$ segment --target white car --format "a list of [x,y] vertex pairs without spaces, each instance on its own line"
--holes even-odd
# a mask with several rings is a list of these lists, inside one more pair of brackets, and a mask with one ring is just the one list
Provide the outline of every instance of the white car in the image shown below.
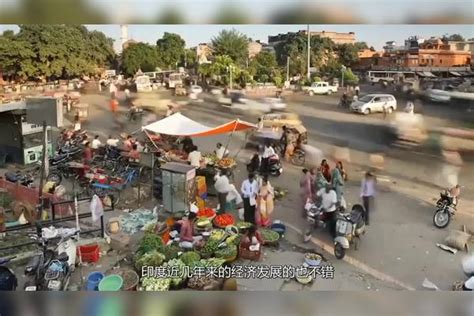
[[282,99],[278,98],[272,98],[268,97],[270,98],[264,98],[263,101],[266,104],[270,105],[271,109],[271,110],[280,111],[285,110],[287,106],[283,101]]
[[195,95],[202,93],[203,91],[202,87],[201,87],[197,85],[192,85],[189,89],[189,93],[192,94],[197,94]]
[[394,96],[389,94],[370,94],[362,97],[356,101],[352,102],[349,108],[354,112],[365,114],[365,115],[378,112],[384,112],[384,107],[387,113],[391,113],[397,109],[397,102]]
[[312,86],[307,87],[303,87],[303,91],[304,91],[311,96],[312,96],[316,94],[322,95],[320,94],[325,94],[329,95],[337,92],[338,88],[337,86],[332,86],[327,82],[316,82],[311,85]]

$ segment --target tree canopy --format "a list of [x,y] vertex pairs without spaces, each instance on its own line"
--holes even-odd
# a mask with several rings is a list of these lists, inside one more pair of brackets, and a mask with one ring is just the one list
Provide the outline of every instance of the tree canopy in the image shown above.
[[132,43],[122,52],[121,61],[121,66],[122,70],[126,75],[133,76],[139,69],[145,72],[150,71],[154,71],[159,64],[158,52],[154,46],[144,43]]
[[276,74],[278,66],[276,58],[274,54],[269,52],[262,51],[254,57],[251,61],[249,65],[250,74],[254,76],[255,80],[259,82],[269,82]]
[[444,40],[453,41],[465,41],[465,39],[462,35],[458,34],[456,34],[446,35],[448,34],[444,35],[442,39]]
[[159,63],[162,68],[175,69],[176,65],[183,60],[185,48],[185,42],[178,34],[165,32],[162,38],[157,40],[156,46],[158,53]]
[[239,64],[244,64],[248,56],[248,38],[243,34],[239,32],[234,29],[230,30],[222,30],[217,36],[212,39],[212,46],[215,55],[221,56],[225,55],[231,58],[235,62]]
[[0,67],[6,74],[10,73],[25,78],[64,78],[95,74],[99,68],[107,67],[114,60],[113,41],[100,32],[96,31],[88,31],[84,26],[74,25],[20,25],[20,30],[16,35],[12,32],[4,32],[0,37]]

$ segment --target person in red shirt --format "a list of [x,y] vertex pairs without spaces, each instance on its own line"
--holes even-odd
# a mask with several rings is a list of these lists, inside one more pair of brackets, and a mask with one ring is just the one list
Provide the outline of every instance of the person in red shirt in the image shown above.
[[117,111],[118,105],[118,101],[116,99],[112,98],[110,101],[110,109],[112,113],[116,113]]
[[123,144],[124,146],[123,150],[128,152],[132,150],[133,148],[133,143],[132,136],[128,135],[126,139]]
[[84,164],[90,164],[92,160],[93,155],[91,147],[89,142],[86,142],[84,150]]
[[137,148],[137,144],[133,144],[132,146],[132,150],[130,151],[128,155],[129,159],[134,161],[138,161],[140,157],[140,154]]

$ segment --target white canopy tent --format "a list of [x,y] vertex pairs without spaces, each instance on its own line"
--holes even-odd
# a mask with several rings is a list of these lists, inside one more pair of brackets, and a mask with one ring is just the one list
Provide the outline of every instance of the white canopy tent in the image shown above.
[[143,127],[144,130],[158,134],[173,135],[185,136],[189,136],[201,133],[210,130],[211,128],[192,120],[185,116],[180,113],[175,113],[175,114],[160,120],[152,123]]

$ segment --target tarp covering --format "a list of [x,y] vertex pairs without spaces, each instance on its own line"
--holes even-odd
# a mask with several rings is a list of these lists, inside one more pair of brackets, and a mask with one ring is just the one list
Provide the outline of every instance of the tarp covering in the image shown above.
[[450,71],[449,73],[454,76],[459,76],[457,77],[462,76],[460,73],[454,71]]
[[227,123],[214,128],[206,126],[190,119],[180,113],[176,113],[168,117],[145,126],[143,129],[147,131],[159,134],[178,136],[208,136],[229,133],[236,131],[240,131],[257,127],[255,125],[244,121],[236,120]]

